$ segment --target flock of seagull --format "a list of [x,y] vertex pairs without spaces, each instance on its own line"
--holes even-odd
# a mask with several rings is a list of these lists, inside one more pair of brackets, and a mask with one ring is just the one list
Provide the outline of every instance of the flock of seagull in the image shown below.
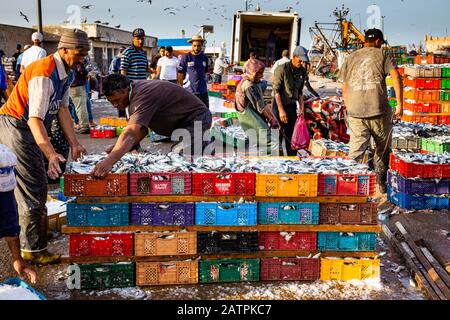
[[[178,7],[173,6],[162,9],[162,13],[168,15],[172,15],[174,16],[182,12],[182,10],[186,9],[189,7],[194,7],[201,11],[206,11],[210,13],[208,17],[204,19],[207,21],[212,21],[213,17],[212,14],[216,16],[216,21],[222,19],[222,22],[227,21],[233,20],[225,14],[227,14],[226,4],[218,5],[210,0],[208,3],[201,4],[199,0],[184,0],[184,4],[180,4]],[[110,22],[97,19],[93,23],[109,26]],[[90,4],[81,6],[81,9],[85,11],[91,9],[95,7],[95,5]],[[155,2],[151,0],[137,0],[138,4],[139,3],[151,5]],[[20,16],[29,23],[30,23],[28,16],[20,10]],[[116,17],[112,12],[111,8],[108,8],[108,14],[112,20]],[[248,0],[248,4],[249,8],[254,7],[252,0]],[[84,23],[88,23],[88,19],[84,18],[81,22]],[[113,26],[116,28],[121,28],[121,24]],[[265,3],[271,2],[273,0],[264,0]],[[298,0],[294,3],[298,5],[301,2]],[[63,24],[68,23],[68,21],[63,21]],[[221,28],[224,24],[220,24]],[[198,27],[196,24],[194,27]]]

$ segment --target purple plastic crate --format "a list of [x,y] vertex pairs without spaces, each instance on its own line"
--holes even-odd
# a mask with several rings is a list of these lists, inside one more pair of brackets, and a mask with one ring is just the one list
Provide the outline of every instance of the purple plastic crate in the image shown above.
[[133,203],[131,211],[131,224],[137,226],[192,226],[195,224],[194,215],[195,207],[194,203]]
[[450,180],[418,179],[407,179],[403,177],[395,172],[389,170],[388,175],[388,185],[390,185],[392,189],[405,194],[416,195],[441,195],[450,193]]

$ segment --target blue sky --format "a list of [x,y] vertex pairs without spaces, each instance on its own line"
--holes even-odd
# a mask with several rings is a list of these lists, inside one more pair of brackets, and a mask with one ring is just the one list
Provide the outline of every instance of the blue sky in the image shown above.
[[[121,25],[122,29],[131,30],[137,27],[143,27],[148,34],[162,38],[169,38],[180,37],[182,28],[186,31],[186,35],[190,36],[196,33],[200,24],[214,24],[216,32],[208,40],[211,45],[214,41],[218,46],[222,41],[226,41],[229,49],[231,37],[231,27],[233,14],[238,10],[245,10],[245,0],[151,0],[151,5],[145,0],[124,0],[120,1],[100,0],[42,0],[44,24],[59,24],[68,19],[67,8],[71,5],[95,5],[89,10],[82,10],[81,15],[83,19],[87,17],[89,23],[97,20],[110,22],[110,26]],[[360,0],[339,1],[335,0],[252,0],[253,4],[260,3],[261,9],[267,11],[275,11],[284,9],[289,6],[293,7],[303,19],[301,43],[305,46],[309,46],[310,42],[309,27],[313,25],[315,21],[324,22],[333,22],[335,18],[329,17],[334,8],[343,4],[350,8],[353,21],[358,28],[361,24],[363,29],[367,27],[366,22],[369,16],[366,12],[368,6],[375,4],[379,6],[382,14],[385,18],[385,31],[390,44],[419,44],[426,33],[436,36],[445,36],[450,30],[450,21],[449,16],[450,4],[449,0],[374,0],[370,1]],[[36,25],[36,0],[0,0],[0,23],[24,26]],[[29,24],[19,15],[19,11],[24,12],[29,18]]]

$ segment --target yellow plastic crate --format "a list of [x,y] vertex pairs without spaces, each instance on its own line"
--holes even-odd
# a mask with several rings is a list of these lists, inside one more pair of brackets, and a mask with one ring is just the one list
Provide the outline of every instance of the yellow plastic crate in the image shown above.
[[393,80],[389,75],[386,79],[386,83],[387,87],[393,87]]
[[443,103],[441,104],[441,108],[440,112],[443,113],[450,113],[450,103]]
[[342,259],[333,259],[321,258],[321,281],[328,281],[333,280],[342,281],[357,280],[376,279],[380,277],[380,260],[378,259],[365,260],[357,259],[350,259],[346,260]]
[[318,193],[318,174],[256,174],[256,196],[265,197],[317,197]]
[[111,117],[102,117],[104,118],[100,118],[99,123],[101,125],[107,126],[111,126],[113,118]]
[[111,125],[115,127],[126,127],[127,125],[127,120],[125,119],[114,118]]

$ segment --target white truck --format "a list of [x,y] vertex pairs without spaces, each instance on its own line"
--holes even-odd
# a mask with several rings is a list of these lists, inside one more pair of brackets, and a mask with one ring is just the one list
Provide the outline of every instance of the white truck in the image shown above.
[[283,50],[289,50],[292,56],[293,49],[300,44],[301,26],[301,19],[298,13],[282,12],[269,12],[257,11],[253,12],[245,11],[238,11],[234,16],[232,35],[231,61],[237,63],[242,66],[244,62],[248,60],[250,52],[253,51],[257,54],[257,58],[266,63],[266,67],[271,67],[273,62],[280,59]]

